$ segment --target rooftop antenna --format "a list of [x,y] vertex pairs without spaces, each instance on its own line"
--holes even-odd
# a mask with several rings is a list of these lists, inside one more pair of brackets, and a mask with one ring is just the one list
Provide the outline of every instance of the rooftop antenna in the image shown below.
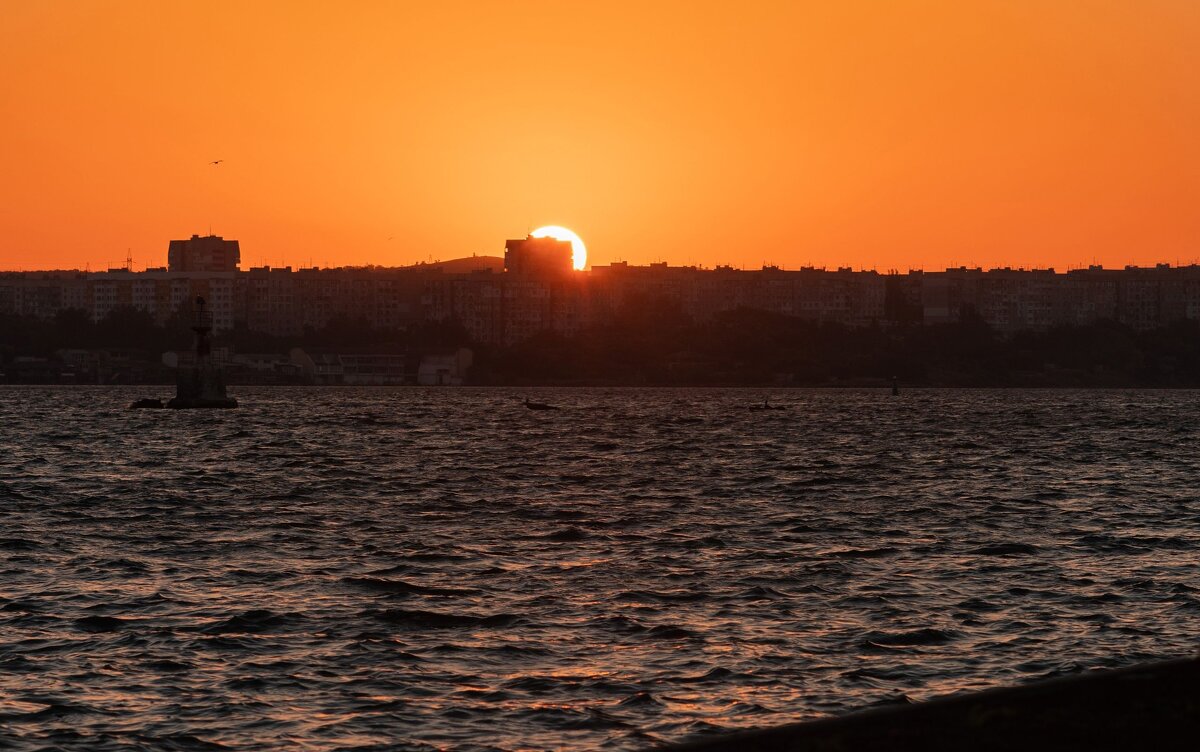
[[130,248],[127,248],[126,267],[125,265],[126,270],[132,272],[133,261]]

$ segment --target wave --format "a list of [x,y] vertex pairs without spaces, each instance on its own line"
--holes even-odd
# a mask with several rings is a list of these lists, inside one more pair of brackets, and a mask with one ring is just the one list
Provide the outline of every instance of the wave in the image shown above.
[[107,632],[116,631],[123,628],[129,624],[132,620],[115,617],[98,615],[77,618],[74,622],[77,627],[85,631],[92,632]]
[[513,626],[521,620],[513,614],[499,614],[483,616],[405,609],[388,609],[386,610],[366,610],[362,614],[395,625],[416,629],[452,629],[477,627],[482,628],[504,628]]
[[923,628],[906,632],[870,632],[862,640],[862,644],[869,647],[896,648],[942,645],[956,640],[959,635],[953,632],[931,628]]
[[298,613],[276,613],[266,609],[252,609],[205,627],[202,631],[206,634],[213,635],[244,634],[253,634],[271,631],[294,624],[302,618]]
[[1022,543],[1002,543],[986,545],[973,549],[968,553],[983,556],[1003,556],[1030,555],[1038,553],[1039,549],[1034,545]]
[[461,588],[426,586],[419,585],[402,580],[380,578],[376,577],[345,577],[342,581],[349,584],[369,590],[391,594],[412,595],[457,596],[469,596],[481,594],[481,590],[473,588]]

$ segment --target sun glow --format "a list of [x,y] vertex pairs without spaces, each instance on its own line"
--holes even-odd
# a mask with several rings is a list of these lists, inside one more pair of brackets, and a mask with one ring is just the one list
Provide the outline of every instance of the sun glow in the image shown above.
[[539,228],[530,233],[530,237],[537,238],[550,237],[562,241],[570,241],[572,245],[572,262],[574,270],[582,270],[586,267],[587,255],[587,249],[580,237],[574,232],[564,227],[551,225]]

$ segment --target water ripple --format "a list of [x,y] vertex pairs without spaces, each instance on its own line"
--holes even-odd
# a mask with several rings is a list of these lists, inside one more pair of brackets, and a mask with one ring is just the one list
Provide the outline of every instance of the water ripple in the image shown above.
[[[0,388],[0,726],[11,749],[164,750],[641,748],[690,735],[789,721],[1192,652],[1200,616],[1200,501],[1193,492],[1200,456],[1189,450],[1200,426],[1200,401],[1194,392],[956,391],[817,391],[565,389],[241,389],[236,412],[122,411],[138,394],[123,388]],[[745,410],[765,397],[790,409],[769,415]],[[519,404],[526,394],[561,407],[533,413]]]

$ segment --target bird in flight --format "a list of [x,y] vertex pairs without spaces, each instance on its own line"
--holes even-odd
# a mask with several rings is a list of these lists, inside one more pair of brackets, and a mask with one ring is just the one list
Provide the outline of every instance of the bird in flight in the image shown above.
[[218,165],[224,161],[223,159],[219,159],[217,160],[211,161],[210,164],[214,165]]

